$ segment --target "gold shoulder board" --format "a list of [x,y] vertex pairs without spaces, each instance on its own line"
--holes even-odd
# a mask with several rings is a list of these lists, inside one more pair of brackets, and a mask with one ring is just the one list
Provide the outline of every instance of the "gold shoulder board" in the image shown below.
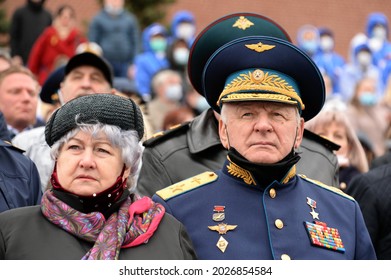
[[321,187],[331,191],[347,198],[354,201],[355,199],[341,190],[333,186],[330,186],[323,183],[319,181],[312,179],[309,178],[302,174],[299,174],[300,177]]
[[172,198],[182,194],[216,180],[218,176],[217,175],[217,174],[213,172],[208,171],[203,173],[202,173],[174,184],[170,186],[156,192],[156,194],[160,196],[163,200],[168,200]]

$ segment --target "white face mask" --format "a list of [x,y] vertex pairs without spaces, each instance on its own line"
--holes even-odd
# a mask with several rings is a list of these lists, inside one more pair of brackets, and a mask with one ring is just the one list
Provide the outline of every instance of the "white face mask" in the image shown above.
[[178,39],[179,38],[181,38],[187,41],[191,39],[194,36],[195,32],[195,27],[193,24],[189,23],[182,23],[180,24],[179,24],[176,31]]
[[358,53],[357,58],[358,63],[363,66],[369,66],[372,62],[372,58],[371,54],[365,51],[366,52],[362,52]]
[[379,39],[383,41],[386,40],[387,36],[387,32],[385,28],[382,26],[376,26],[372,31],[372,37],[374,37]]
[[176,48],[173,53],[173,57],[176,63],[180,65],[186,65],[188,61],[189,54],[189,50],[186,48]]
[[195,109],[199,112],[202,112],[208,109],[210,106],[206,100],[203,96],[199,96],[195,105]]
[[114,15],[118,15],[123,12],[123,8],[118,7],[114,7],[114,6],[110,4],[106,4],[105,7],[105,9],[109,14]]
[[175,84],[173,85],[169,85],[166,89],[165,95],[168,100],[175,101],[179,101],[182,99],[183,95],[183,90],[181,85],[179,84]]
[[332,50],[333,50],[334,46],[334,41],[331,37],[327,36],[325,36],[320,39],[320,47],[324,52],[328,52]]
[[372,52],[376,52],[378,51],[382,48],[383,44],[384,41],[376,37],[373,37],[369,39],[368,44]]
[[342,155],[337,155],[337,159],[339,167],[348,167],[350,164],[349,160],[346,156]]

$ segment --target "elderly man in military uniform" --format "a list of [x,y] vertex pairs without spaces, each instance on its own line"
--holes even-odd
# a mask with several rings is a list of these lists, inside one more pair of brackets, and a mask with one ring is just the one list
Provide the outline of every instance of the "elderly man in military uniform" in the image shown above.
[[[143,143],[145,147],[143,155],[143,163],[138,183],[137,190],[140,194],[150,196],[160,189],[208,170],[218,170],[226,159],[227,151],[223,146],[218,135],[218,114],[210,107],[191,121],[176,126],[163,132],[158,133]],[[292,41],[284,29],[272,20],[260,14],[239,12],[224,16],[208,25],[202,32],[202,37],[197,41],[197,45],[205,41],[209,42],[201,50],[194,48],[189,62],[191,74],[189,78],[197,92],[202,93],[201,73],[191,70],[195,68],[199,69],[216,50],[225,43],[244,36],[261,35],[271,36],[290,41]],[[339,186],[338,177],[338,168],[337,159],[333,151],[339,148],[337,145],[320,136],[305,129],[303,140],[298,150],[302,158],[297,165],[298,173],[303,173],[328,185]]]
[[[342,259],[377,259],[359,207],[356,201],[339,190],[297,174],[296,165],[301,158],[296,151],[303,139],[304,122],[315,116],[322,108],[325,98],[323,78],[319,70],[308,56],[290,42],[269,36],[248,36],[233,40],[223,45],[207,58],[205,65],[195,67],[189,66],[189,75],[200,75],[203,94],[211,107],[222,116],[219,120],[219,134],[222,144],[229,152],[221,170],[205,172],[160,190],[153,198],[185,225],[194,245],[198,258],[203,259]],[[193,48],[191,55],[200,54],[209,41],[202,41],[202,31]],[[245,17],[239,24],[246,26]]]

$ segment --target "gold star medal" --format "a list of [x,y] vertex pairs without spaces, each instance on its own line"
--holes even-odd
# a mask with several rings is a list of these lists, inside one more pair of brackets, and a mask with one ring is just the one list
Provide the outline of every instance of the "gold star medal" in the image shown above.
[[308,204],[311,208],[311,212],[309,213],[313,216],[312,217],[314,220],[317,219],[319,220],[319,212],[318,214],[315,210],[316,206],[316,201],[308,197],[307,198],[307,206]]

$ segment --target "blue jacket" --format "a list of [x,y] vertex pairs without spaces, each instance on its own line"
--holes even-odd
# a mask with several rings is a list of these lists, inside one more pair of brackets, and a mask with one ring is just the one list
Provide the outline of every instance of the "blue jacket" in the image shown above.
[[154,95],[151,91],[151,82],[153,77],[159,70],[164,69],[169,67],[169,63],[168,59],[164,56],[160,57],[155,54],[151,48],[150,44],[150,40],[153,35],[153,33],[157,32],[163,35],[167,38],[167,32],[166,28],[162,24],[154,23],[144,29],[142,36],[143,44],[143,52],[139,54],[135,57],[135,81],[137,89],[141,96],[150,95]]
[[379,12],[369,13],[367,20],[366,29],[366,33],[369,39],[373,37],[373,30],[376,25],[381,25],[385,27],[386,31],[386,39],[383,43],[380,48],[376,50],[376,51],[372,49],[373,53],[373,58],[375,66],[376,65],[382,69],[384,68],[387,61],[391,59],[391,42],[388,40],[389,36],[389,24],[387,16],[384,14]]
[[26,206],[36,205],[40,204],[42,195],[40,183],[40,178],[36,166],[30,159],[23,155],[23,151],[1,140],[0,141],[0,212],[14,208]]
[[12,141],[11,140],[10,135],[8,129],[3,115],[1,111],[0,113],[0,140]]
[[[259,186],[250,172],[227,160],[222,170],[216,172],[206,172],[159,191],[153,196],[154,200],[164,205],[167,211],[184,224],[190,236],[199,259],[289,259],[298,260],[327,259],[343,260],[364,259],[377,259],[359,207],[356,201],[339,190],[297,175],[293,166],[283,183],[275,181],[266,187]],[[327,240],[332,248],[325,246]],[[314,238],[313,244],[310,235]]]
[[330,78],[331,78],[333,86],[333,92],[335,93],[339,93],[340,91],[340,86],[339,86],[341,79],[340,77],[344,66],[345,65],[345,61],[343,57],[336,52],[335,51],[327,52],[319,51],[318,53],[314,55],[313,59],[315,63],[321,70],[325,71]]

